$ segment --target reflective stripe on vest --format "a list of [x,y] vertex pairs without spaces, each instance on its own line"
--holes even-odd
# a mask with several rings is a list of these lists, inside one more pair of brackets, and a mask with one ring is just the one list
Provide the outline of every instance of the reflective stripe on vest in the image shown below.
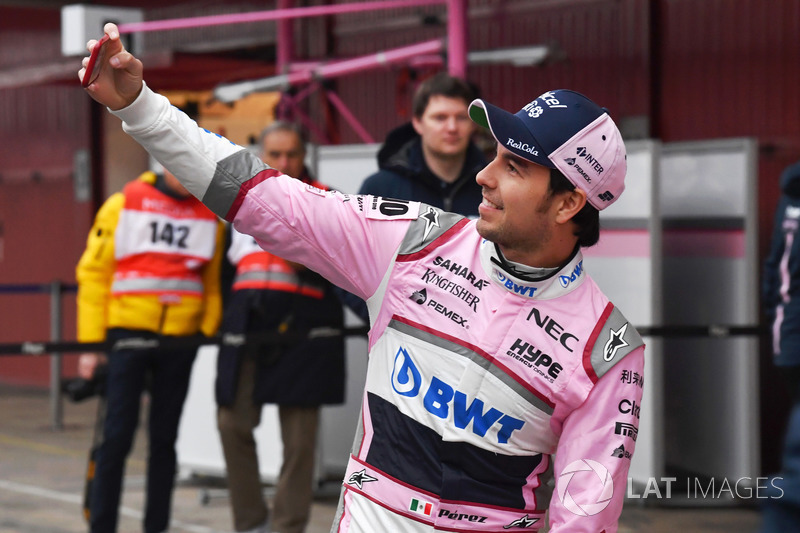
[[[237,273],[233,283],[233,290],[250,289],[275,290],[294,293],[321,300],[324,296],[324,289],[318,286],[302,283],[294,272],[289,272],[276,263],[279,261],[285,264],[283,260],[274,256],[270,256],[277,262],[270,265],[269,270],[249,270]],[[268,256],[267,252],[259,252]],[[285,268],[292,269],[287,264]]]
[[273,290],[296,293],[305,296],[317,299],[322,299],[324,295],[324,288],[314,285],[302,282],[293,268],[284,260],[260,248],[253,238],[232,230],[231,246],[228,253],[229,260],[236,265],[236,274],[232,286],[233,290],[252,289]]
[[203,290],[203,285],[202,281],[185,280],[177,279],[151,278],[142,277],[116,280],[112,284],[112,292],[117,294],[122,293],[144,292],[151,293],[168,292],[181,293],[193,293],[202,294]]

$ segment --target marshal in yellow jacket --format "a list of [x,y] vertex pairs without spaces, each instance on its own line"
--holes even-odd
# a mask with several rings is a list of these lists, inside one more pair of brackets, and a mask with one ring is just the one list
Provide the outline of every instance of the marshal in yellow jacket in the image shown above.
[[221,318],[220,273],[224,234],[224,224],[193,196],[182,197],[171,191],[163,179],[150,172],[146,172],[107,200],[98,211],[83,254],[76,268],[78,287],[78,340],[82,342],[99,342],[105,340],[108,328],[120,328],[148,331],[163,335],[184,336],[200,333],[210,336],[216,334]]

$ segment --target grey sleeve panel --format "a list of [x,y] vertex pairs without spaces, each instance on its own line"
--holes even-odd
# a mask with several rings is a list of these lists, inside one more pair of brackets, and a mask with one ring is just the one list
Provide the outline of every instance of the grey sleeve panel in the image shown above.
[[420,206],[419,217],[412,222],[400,247],[399,251],[399,255],[409,255],[420,251],[442,235],[466,217],[461,215],[444,211],[426,204]]
[[[241,150],[217,162],[215,173],[202,200],[202,202],[214,213],[222,218],[227,218],[231,209],[240,193],[242,187],[250,188],[245,184],[266,170],[272,170],[259,159],[246,150]],[[267,177],[280,174],[273,170]]]
[[591,365],[598,379],[630,353],[644,344],[643,340],[636,330],[615,306],[603,325],[599,326],[600,330],[591,351]]

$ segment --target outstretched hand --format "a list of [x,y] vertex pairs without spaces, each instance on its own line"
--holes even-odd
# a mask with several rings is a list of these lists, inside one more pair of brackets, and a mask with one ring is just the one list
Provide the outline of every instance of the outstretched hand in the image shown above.
[[[143,63],[125,50],[119,38],[119,32],[117,26],[112,23],[107,23],[104,27],[104,32],[110,39],[105,45],[105,49],[94,68],[97,77],[85,88],[89,95],[95,100],[113,110],[121,109],[131,104],[139,94],[143,85]],[[82,63],[83,67],[78,74],[82,82],[85,75],[89,57],[85,57]],[[98,40],[90,40],[87,44],[87,49],[91,52],[98,43]]]

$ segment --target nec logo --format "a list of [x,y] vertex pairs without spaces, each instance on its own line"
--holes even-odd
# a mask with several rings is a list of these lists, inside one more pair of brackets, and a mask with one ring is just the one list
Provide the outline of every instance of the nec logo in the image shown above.
[[536,324],[548,334],[552,338],[556,340],[570,352],[574,352],[574,348],[579,340],[577,336],[567,331],[557,322],[548,315],[542,316],[537,308],[533,307],[527,318],[528,322],[533,317]]
[[523,427],[525,422],[490,406],[484,413],[484,402],[476,397],[468,402],[468,396],[437,377],[433,376],[424,393],[422,391],[424,385],[421,374],[406,349],[400,347],[395,357],[391,378],[392,389],[399,395],[408,398],[417,398],[421,396],[424,409],[433,415],[444,420],[450,420],[457,429],[465,429],[472,423],[472,432],[480,437],[485,437],[490,428],[497,426],[497,443],[506,444],[514,431]]

